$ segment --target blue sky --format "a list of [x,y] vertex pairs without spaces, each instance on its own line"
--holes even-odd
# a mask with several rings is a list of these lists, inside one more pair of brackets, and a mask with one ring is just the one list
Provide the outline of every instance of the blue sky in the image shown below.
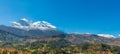
[[0,24],[10,25],[10,21],[11,22],[21,19],[19,18],[26,18],[30,20],[35,21],[42,20],[47,21],[58,27],[58,29],[62,30],[66,32],[71,32],[88,33],[86,32],[93,33],[99,33],[112,34],[117,36],[120,32],[120,1],[118,0],[0,0]]

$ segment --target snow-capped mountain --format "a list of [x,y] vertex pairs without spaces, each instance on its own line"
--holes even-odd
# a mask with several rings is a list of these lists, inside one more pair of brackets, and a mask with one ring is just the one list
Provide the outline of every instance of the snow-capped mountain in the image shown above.
[[48,36],[52,36],[57,35],[64,34],[64,32],[62,32],[58,30],[57,30],[55,26],[45,21],[38,21],[34,22],[30,21],[25,18],[21,19],[19,21],[13,22],[11,26],[0,25],[0,30],[8,32],[19,36],[26,36],[35,37]]
[[19,21],[15,22],[12,23],[12,27],[13,27],[26,30],[38,29],[43,30],[55,29],[57,28],[53,25],[45,21],[41,21],[33,22],[30,21],[25,18],[21,19]]

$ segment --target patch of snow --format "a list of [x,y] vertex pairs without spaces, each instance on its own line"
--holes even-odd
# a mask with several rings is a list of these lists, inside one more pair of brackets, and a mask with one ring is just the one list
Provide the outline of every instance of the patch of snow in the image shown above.
[[109,38],[117,38],[113,35],[109,34],[96,34],[99,36]]
[[21,20],[28,22],[30,20],[25,19],[27,18],[22,18]]

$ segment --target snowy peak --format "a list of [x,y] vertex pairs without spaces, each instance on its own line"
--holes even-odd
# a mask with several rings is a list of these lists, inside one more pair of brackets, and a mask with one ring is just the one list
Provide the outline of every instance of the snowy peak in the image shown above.
[[55,29],[56,27],[45,21],[39,21],[32,23],[31,28],[33,28],[36,29],[34,28],[41,29]]
[[27,18],[24,18],[20,19],[20,20],[28,22],[30,20],[25,19]]
[[18,21],[16,22],[19,23],[23,26],[30,26],[31,23],[33,23],[28,20],[24,18],[22,19],[21,19]]
[[117,38],[113,35],[109,34],[96,34],[99,36],[109,38]]
[[56,29],[56,27],[49,23],[45,21],[41,21],[33,22],[30,21],[25,18],[21,19],[19,21],[15,22],[12,23],[12,27],[23,29],[27,30],[36,29],[44,30],[51,29]]

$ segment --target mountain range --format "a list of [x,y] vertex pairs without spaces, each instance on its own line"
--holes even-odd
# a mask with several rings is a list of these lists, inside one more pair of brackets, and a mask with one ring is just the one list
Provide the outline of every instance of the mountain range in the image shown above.
[[28,42],[43,41],[48,41],[52,40],[63,39],[70,42],[75,44],[79,44],[87,42],[92,43],[99,43],[97,44],[103,43],[111,45],[115,45],[120,46],[120,40],[119,38],[115,38],[113,35],[105,34],[76,34],[78,33],[69,34],[61,31],[57,29],[57,27],[53,25],[52,24],[45,21],[42,21],[32,22],[24,18],[22,19],[18,20],[20,21],[13,22],[11,26],[0,25],[0,42]]
[[7,26],[3,25],[0,26],[0,30],[8,32],[19,36],[29,36],[33,37],[42,36],[50,36],[62,34],[63,32],[60,31],[56,29],[56,27],[47,22],[43,21],[31,22],[28,20],[24,18],[22,19],[18,20],[20,21],[14,22],[13,22],[11,26]]

